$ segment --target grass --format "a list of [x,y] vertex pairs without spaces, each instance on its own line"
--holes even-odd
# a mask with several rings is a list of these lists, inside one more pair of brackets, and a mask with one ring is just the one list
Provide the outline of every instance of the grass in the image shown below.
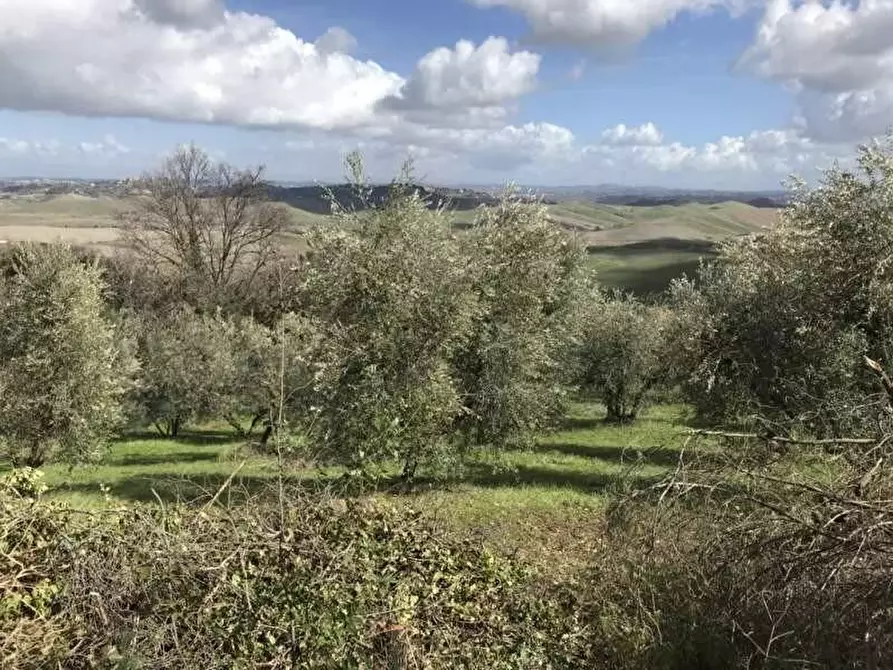
[[[686,418],[684,406],[666,405],[650,408],[636,424],[614,427],[603,423],[603,412],[598,405],[579,404],[573,407],[561,428],[540,438],[533,448],[495,453],[484,449],[472,454],[464,465],[446,475],[422,474],[413,495],[433,496],[443,503],[460,499],[463,514],[474,516],[486,513],[491,504],[521,508],[529,504],[550,506],[559,498],[566,500],[588,500],[610,491],[630,479],[658,475],[675,460]],[[56,465],[45,468],[50,495],[84,506],[138,502],[188,500],[214,490],[230,476],[238,462],[245,461],[235,480],[244,489],[259,490],[276,479],[276,459],[253,454],[241,455],[237,448],[245,442],[220,425],[189,431],[176,440],[160,438],[148,433],[132,434],[116,442],[101,464],[75,467]],[[338,469],[294,465],[286,473],[292,483],[334,480],[343,473]]]
[[[682,406],[659,406],[647,411],[641,420],[629,426],[610,426],[603,424],[603,412],[598,406],[582,404],[575,406],[560,429],[543,436],[532,449],[494,453],[486,449],[475,453],[459,468],[439,477],[423,473],[410,497],[426,497],[456,515],[479,520],[496,509],[523,511],[528,508],[549,508],[572,502],[591,503],[627,482],[659,474],[675,460],[686,412]],[[125,503],[188,500],[216,490],[230,476],[239,461],[246,460],[234,481],[235,488],[257,493],[276,480],[276,460],[256,455],[241,456],[237,448],[243,443],[225,428],[214,426],[189,432],[177,440],[162,439],[149,434],[133,434],[115,443],[101,465],[71,467],[58,465],[46,467],[46,480],[52,489],[49,495],[86,507]],[[330,483],[343,473],[339,469],[292,466],[286,474],[291,483]]]
[[[759,209],[740,203],[723,203],[708,205],[693,203],[675,206],[633,207],[574,201],[568,201],[548,206],[550,215],[565,228],[574,232],[580,242],[594,250],[590,255],[590,261],[605,285],[632,291],[643,296],[663,291],[672,279],[694,271],[703,252],[696,247],[736,235],[754,231],[770,224],[778,216],[774,210]],[[25,240],[46,241],[63,240],[71,244],[87,246],[113,254],[121,236],[114,216],[131,204],[126,199],[85,197],[68,195],[43,198],[24,198],[0,200],[0,241],[16,242]],[[281,244],[294,252],[306,249],[305,233],[313,226],[327,220],[326,216],[286,205],[289,221],[288,231],[279,237]],[[467,227],[479,213],[475,209],[449,214],[458,230]]]
[[[610,427],[603,422],[604,411],[597,405],[576,404],[559,429],[540,438],[533,448],[496,453],[483,449],[446,474],[423,473],[410,491],[387,480],[369,494],[388,503],[413,506],[426,511],[457,531],[473,533],[503,550],[528,554],[531,559],[573,567],[581,552],[589,552],[602,534],[602,508],[611,495],[660,475],[676,463],[687,418],[685,406],[662,405],[648,410],[636,424]],[[222,494],[220,502],[234,505],[253,495],[273,495],[278,471],[273,458],[241,454],[242,442],[223,426],[211,426],[188,432],[176,440],[162,439],[150,434],[133,434],[115,443],[100,465],[71,467],[56,465],[45,468],[48,496],[83,509],[206,499],[222,488],[241,462],[245,461]],[[295,466],[286,471],[288,485],[338,491],[342,469]]]
[[668,287],[671,281],[684,275],[694,276],[702,259],[709,260],[715,257],[713,252],[667,249],[614,247],[591,250],[588,257],[588,264],[596,271],[598,280],[605,286],[630,291],[641,296],[645,296],[660,293]]

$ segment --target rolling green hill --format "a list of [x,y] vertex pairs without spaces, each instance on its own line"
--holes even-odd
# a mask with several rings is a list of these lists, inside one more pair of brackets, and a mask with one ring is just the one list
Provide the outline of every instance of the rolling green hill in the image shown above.
[[715,257],[714,243],[740,235],[757,232],[774,224],[779,210],[768,208],[758,208],[739,202],[709,204],[693,203],[645,207],[569,202],[549,206],[550,214],[563,225],[576,233],[589,250],[589,263],[602,284],[645,296],[663,292],[674,278],[695,274],[701,261]]
[[[639,206],[601,204],[584,201],[564,201],[547,205],[551,217],[574,234],[589,250],[591,264],[605,285],[645,294],[662,291],[672,279],[695,270],[701,258],[713,256],[713,244],[724,239],[757,231],[771,225],[777,217],[777,209],[754,207],[737,201],[712,204],[688,203],[675,205]],[[0,240],[64,240],[71,243],[113,248],[118,235],[116,215],[132,204],[127,198],[100,197],[67,194],[59,195],[0,199]],[[303,235],[312,225],[326,221],[328,215],[284,203],[291,221],[290,229],[282,242],[300,249]],[[450,216],[459,229],[466,227],[479,215],[475,208],[451,210]]]
[[550,213],[556,220],[567,227],[580,233],[589,246],[613,246],[665,239],[674,239],[707,242],[714,242],[738,235],[755,232],[773,224],[777,216],[777,209],[759,208],[737,202],[712,204],[690,203],[679,205],[662,205],[650,207],[643,207],[572,202],[549,206]]

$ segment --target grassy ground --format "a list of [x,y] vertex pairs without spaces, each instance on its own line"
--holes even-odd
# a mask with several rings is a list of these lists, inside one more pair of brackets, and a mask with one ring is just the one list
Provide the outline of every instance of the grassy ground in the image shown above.
[[[602,282],[608,286],[631,290],[642,295],[663,291],[671,279],[693,271],[704,253],[695,249],[721,239],[756,230],[771,224],[777,216],[777,211],[756,208],[740,203],[705,205],[695,203],[675,206],[635,207],[569,201],[549,206],[550,215],[567,229],[574,232],[580,242],[594,250],[589,261],[599,271]],[[0,244],[28,240],[49,242],[59,240],[113,254],[121,241],[116,215],[133,205],[133,201],[108,197],[94,198],[72,195],[47,197],[0,199]],[[304,234],[310,227],[326,220],[326,216],[288,206],[289,230],[279,240],[293,252],[306,248]],[[458,227],[467,226],[479,213],[475,210],[450,213]]]
[[[387,503],[412,506],[433,516],[457,533],[473,533],[498,550],[519,554],[557,570],[573,570],[598,547],[603,536],[603,506],[611,495],[659,476],[677,462],[687,418],[686,407],[667,405],[651,408],[635,425],[605,426],[601,407],[583,404],[574,406],[560,429],[542,437],[532,449],[500,453],[480,452],[436,478],[424,472],[410,491],[386,482],[369,494]],[[274,495],[277,478],[276,459],[247,454],[240,448],[243,443],[222,425],[188,432],[175,442],[150,435],[132,435],[116,443],[101,465],[82,467],[49,466],[46,470],[46,482],[52,487],[47,495],[85,509],[206,499],[221,489],[220,503],[237,505],[248,497]],[[292,466],[286,473],[286,485],[328,490],[335,496],[343,494],[341,469]]]
[[[599,406],[576,405],[560,429],[542,437],[532,449],[495,454],[486,452],[474,454],[466,463],[434,478],[423,473],[418,484],[409,491],[384,485],[371,495],[398,504],[414,505],[461,529],[471,530],[515,550],[542,552],[570,561],[577,548],[589,550],[592,538],[598,536],[602,516],[599,512],[609,495],[663,473],[677,460],[687,413],[683,406],[661,406],[650,409],[637,423],[627,426],[606,426]],[[45,469],[50,496],[86,508],[207,499],[242,465],[221,497],[221,502],[237,502],[246,496],[273,494],[277,471],[274,458],[247,455],[239,449],[241,442],[222,426],[188,432],[175,442],[150,435],[132,435],[116,443],[100,465],[79,467],[51,466]],[[287,473],[287,484],[339,490],[341,470],[292,466]]]
[[605,286],[629,291],[642,296],[659,293],[665,290],[673,279],[686,275],[694,276],[702,259],[709,260],[715,256],[712,252],[665,249],[617,247],[592,250],[588,258],[588,264],[596,270],[598,280]]
[[[514,508],[552,504],[557,500],[590,500],[631,479],[653,476],[675,461],[686,416],[684,407],[672,405],[659,406],[646,411],[642,419],[629,426],[610,426],[603,423],[603,411],[596,405],[576,404],[561,428],[540,438],[534,448],[496,454],[484,451],[472,455],[468,462],[454,471],[434,477],[423,476],[414,494],[435,497],[445,504],[461,498],[462,513],[471,517],[485,515],[492,505]],[[230,475],[239,462],[246,461],[235,478],[236,487],[257,492],[276,479],[275,458],[243,453],[237,448],[243,442],[223,426],[187,432],[177,440],[163,439],[147,433],[132,435],[115,443],[101,465],[75,467],[55,466],[46,467],[46,481],[52,488],[51,495],[85,506],[138,502],[188,500],[217,489]],[[293,482],[330,481],[341,475],[338,469],[291,466],[287,477]]]
[[[598,220],[605,220],[607,224],[601,230],[583,235],[587,244],[595,246],[609,246],[658,241],[666,239],[707,242],[714,242],[739,235],[756,232],[774,224],[778,216],[777,210],[756,208],[742,203],[730,202],[709,205],[697,203],[642,207],[615,206],[599,205],[609,210],[610,216],[603,213],[594,213],[589,217]],[[622,225],[616,225],[622,218],[626,223]]]

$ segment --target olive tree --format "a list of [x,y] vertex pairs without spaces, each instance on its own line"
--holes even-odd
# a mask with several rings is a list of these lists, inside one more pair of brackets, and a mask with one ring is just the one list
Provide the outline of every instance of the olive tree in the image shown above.
[[521,202],[507,194],[496,207],[483,209],[465,240],[466,273],[474,299],[471,333],[454,355],[453,366],[460,385],[464,410],[456,425],[471,443],[497,445],[526,443],[536,431],[547,426],[560,413],[571,368],[570,354],[578,318],[579,298],[583,289],[582,250],[575,240],[549,219],[545,206]]
[[393,183],[388,200],[363,212],[342,212],[340,225],[317,229],[310,239],[310,252],[304,272],[304,309],[321,327],[314,380],[312,433],[331,458],[358,465],[392,458],[403,463],[405,476],[411,476],[419,462],[442,454],[461,401],[451,373],[450,357],[468,330],[469,301],[464,268],[445,215],[430,208],[403,180]]
[[214,162],[206,152],[191,144],[176,150],[156,172],[145,175],[139,183],[142,193],[133,209],[122,215],[126,242],[130,250],[179,287],[181,298],[198,307],[241,305],[249,296],[257,277],[277,256],[276,238],[289,221],[282,206],[268,202],[268,188],[263,178],[263,168],[241,170],[225,163]]
[[670,378],[675,352],[671,346],[674,314],[669,308],[642,303],[631,295],[620,293],[606,295],[597,293],[587,307],[581,333],[579,352],[580,377],[579,382],[582,390],[595,396],[606,406],[608,422],[620,423],[633,421],[649,399],[649,394]]
[[[241,436],[250,436],[257,425],[262,422],[266,428],[260,441],[264,444],[282,423],[299,428],[306,426],[309,413],[309,401],[314,378],[314,356],[318,346],[319,329],[309,319],[294,313],[287,313],[281,317],[274,327],[268,328],[249,318],[238,319],[232,331],[228,355],[231,361],[227,368],[230,372],[230,378],[224,382],[220,400],[221,413]],[[249,422],[246,429],[243,419]]]
[[234,324],[218,315],[213,316],[198,314],[188,307],[181,307],[164,314],[140,315],[131,327],[139,336],[138,354],[141,365],[138,394],[138,402],[143,421],[153,424],[162,435],[176,438],[182,426],[189,420],[222,417],[231,405],[230,398],[236,373],[233,351],[235,329]]
[[836,166],[826,172],[820,184],[813,188],[798,180],[793,183],[791,204],[784,210],[777,225],[766,233],[726,243],[717,262],[703,269],[695,283],[681,282],[674,287],[675,300],[695,326],[685,350],[697,353],[687,384],[689,395],[704,416],[729,423],[757,418],[786,427],[796,424],[815,432],[841,433],[877,419],[886,403],[871,372],[862,363],[864,354],[887,365],[891,362],[890,334],[893,323],[893,280],[890,262],[893,245],[893,160],[889,145],[861,146],[853,169]]
[[103,283],[98,265],[80,261],[70,248],[59,245],[24,245],[14,250],[11,265],[0,281],[0,442],[4,456],[16,465],[39,466],[48,461],[82,462],[96,460],[122,419],[122,399],[129,387],[135,365],[130,346],[113,324],[103,300]]

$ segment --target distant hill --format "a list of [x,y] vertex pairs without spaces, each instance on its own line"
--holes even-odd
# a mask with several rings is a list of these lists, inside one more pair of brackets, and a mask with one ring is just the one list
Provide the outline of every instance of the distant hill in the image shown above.
[[[552,203],[579,201],[606,204],[640,206],[681,205],[691,203],[714,204],[726,202],[739,202],[761,208],[773,208],[786,205],[788,195],[782,191],[749,191],[694,189],[675,189],[647,186],[632,186],[616,184],[549,186],[526,185],[518,188],[518,192]],[[47,195],[82,194],[95,197],[128,195],[135,182],[131,180],[49,179],[37,177],[0,179],[0,195],[24,195],[40,193]],[[274,182],[270,187],[272,198],[308,212],[326,215],[330,210],[326,192],[331,189],[339,202],[347,206],[358,206],[352,187],[347,184],[328,185]],[[436,206],[445,205],[456,211],[467,211],[483,204],[492,204],[504,189],[504,185],[432,186],[419,185],[415,187]],[[381,201],[389,186],[381,184],[371,187],[372,201]]]
[[[271,199],[314,214],[331,214],[331,197],[340,205],[348,209],[361,209],[363,204],[354,187],[348,184],[340,184],[329,186],[316,185],[310,186],[285,186],[273,185],[268,189]],[[413,187],[431,208],[443,208],[454,211],[471,211],[483,205],[496,204],[497,199],[494,195],[470,189],[455,189],[417,185]],[[390,187],[386,185],[370,186],[367,192],[367,201],[378,205],[385,200]]]
[[[549,214],[555,221],[576,234],[586,246],[614,246],[671,239],[712,243],[727,238],[760,230],[774,223],[778,215],[776,207],[746,205],[742,202],[667,204],[647,206],[611,204],[565,200],[546,203]],[[59,195],[44,191],[25,195],[11,192],[0,196],[0,225],[23,224],[34,222],[70,227],[116,227],[115,215],[132,204],[131,197],[89,196],[71,192]],[[275,200],[287,204],[297,233],[316,223],[323,222],[331,209],[325,188],[318,186],[274,187],[271,195]],[[498,202],[495,196],[475,191],[424,187],[418,189],[433,207],[445,207],[458,227],[468,226],[475,218],[477,208]],[[345,207],[360,207],[354,191],[346,185],[331,189],[335,197]],[[370,200],[380,202],[386,195],[386,186],[371,189]]]
[[[550,217],[573,234],[589,250],[589,263],[604,285],[648,295],[663,291],[672,279],[695,271],[702,258],[713,258],[717,241],[762,230],[776,221],[779,210],[754,197],[758,206],[733,201],[708,204],[694,202],[641,206],[565,199],[545,203]],[[131,192],[128,184],[77,183],[66,187],[53,183],[40,183],[0,190],[0,242],[61,240],[113,254],[121,238],[116,215],[133,204],[135,196],[114,194]],[[292,224],[281,237],[282,244],[298,250],[306,247],[305,233],[315,225],[329,223],[330,204],[323,186],[273,186],[273,198],[284,203]],[[457,228],[465,227],[475,219],[478,207],[495,203],[498,196],[469,189],[417,187],[433,206],[446,206],[450,211],[449,217]],[[359,206],[350,186],[332,187],[333,194],[346,206]],[[371,191],[371,199],[378,202],[386,195],[386,187],[378,186]]]
[[680,205],[692,203],[709,204],[718,204],[726,202],[738,202],[762,208],[775,208],[784,206],[787,202],[788,194],[782,191],[749,191],[693,189],[673,189],[657,187],[638,187],[610,184],[592,186],[530,187],[549,199],[558,201],[579,200],[597,203],[646,207],[666,205]]
[[741,202],[668,204],[654,206],[624,205],[571,201],[549,205],[549,212],[556,221],[578,234],[584,243],[592,247],[608,246],[612,247],[643,242],[652,244],[659,240],[679,240],[689,247],[691,242],[711,244],[734,236],[756,232],[770,226],[777,220],[778,212],[777,208],[759,208]]

